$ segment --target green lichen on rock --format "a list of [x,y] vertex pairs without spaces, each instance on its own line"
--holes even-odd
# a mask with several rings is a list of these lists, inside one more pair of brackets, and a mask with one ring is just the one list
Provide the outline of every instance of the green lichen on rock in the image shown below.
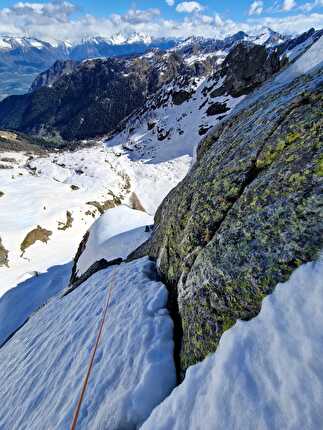
[[20,248],[22,252],[21,257],[23,256],[27,248],[28,248],[34,244],[35,242],[40,241],[44,243],[47,243],[49,239],[52,234],[52,231],[45,229],[38,225],[35,229],[31,230],[26,236],[20,246]]
[[93,206],[98,210],[100,214],[102,214],[107,210],[115,207],[116,205],[114,201],[115,200],[110,199],[102,202],[94,201],[87,202],[86,204]]
[[323,154],[319,159],[316,166],[315,173],[317,175],[321,177],[323,177]]
[[4,246],[2,242],[1,236],[0,238],[0,267],[4,266],[9,267],[8,252],[8,251]]
[[66,213],[66,219],[65,223],[60,221],[58,223],[58,230],[62,230],[63,231],[67,230],[67,229],[72,227],[73,222],[73,218],[71,213],[72,212],[68,211]]
[[139,198],[135,192],[132,192],[129,198],[130,204],[132,209],[138,210],[144,212],[146,212],[145,209],[142,204]]
[[285,87],[258,98],[214,129],[201,143],[198,149],[198,159],[188,175],[166,198],[156,213],[154,231],[150,239],[131,255],[130,259],[147,254],[157,259],[160,272],[171,291],[176,291],[183,332],[180,357],[182,370],[204,358],[208,354],[215,351],[222,333],[239,319],[250,319],[259,312],[263,298],[272,292],[276,284],[286,280],[298,265],[316,259],[322,246],[322,227],[321,216],[323,203],[322,156],[323,152],[322,135],[322,116],[323,100],[319,78],[322,69],[310,76],[300,77]]

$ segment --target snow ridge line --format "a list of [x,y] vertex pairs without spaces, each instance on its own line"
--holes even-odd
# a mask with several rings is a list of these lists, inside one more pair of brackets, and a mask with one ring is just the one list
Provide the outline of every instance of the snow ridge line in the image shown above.
[[107,313],[108,308],[111,302],[112,293],[113,293],[115,275],[116,271],[114,270],[112,277],[111,285],[109,289],[107,289],[107,296],[105,305],[103,309],[102,316],[98,329],[97,338],[92,350],[91,356],[86,375],[83,382],[82,387],[73,418],[73,421],[70,430],[75,430],[77,425],[78,419],[84,397],[88,384],[89,379],[93,368],[94,361],[99,344],[103,330],[103,327],[106,319]]

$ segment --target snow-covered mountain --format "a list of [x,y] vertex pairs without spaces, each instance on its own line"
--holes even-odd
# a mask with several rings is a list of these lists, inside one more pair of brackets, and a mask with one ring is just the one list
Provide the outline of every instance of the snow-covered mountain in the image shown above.
[[[212,40],[192,38],[165,52],[150,51],[132,59],[116,59],[106,69],[106,60],[89,60],[75,66],[88,69],[87,79],[95,83],[121,66],[123,82],[135,82],[128,70],[139,64],[137,72],[149,77],[150,93],[106,135],[58,148],[14,130],[0,130],[0,405],[0,429],[68,429],[72,421],[106,299],[109,305],[103,333],[79,417],[79,428],[96,430],[102,428],[116,429],[181,430],[212,429],[216,421],[221,428],[252,428],[271,429],[319,428],[322,418],[322,306],[323,300],[322,263],[318,260],[320,192],[322,185],[322,150],[320,124],[322,101],[322,37],[314,32],[296,41],[285,40],[280,50],[240,35],[227,46],[210,47]],[[43,95],[31,119],[38,121],[42,104],[55,104],[51,94],[83,75],[72,67],[56,69],[59,76],[42,75],[36,92]],[[100,99],[101,91],[82,114],[83,122],[100,114],[94,102]],[[87,95],[77,90],[64,108],[78,108]],[[67,121],[67,110],[61,110],[59,121]],[[188,366],[185,378],[177,388],[181,376]],[[104,102],[111,107],[111,97]]]
[[148,45],[152,44],[153,38],[149,34],[143,33],[139,33],[135,32],[127,35],[119,32],[115,34],[110,37],[95,36],[83,38],[79,44],[94,43],[98,44],[104,43],[112,45],[121,45],[138,43],[142,43]]
[[117,34],[109,38],[101,37],[88,37],[78,42],[72,43],[68,41],[62,42],[47,42],[28,37],[0,36],[0,100],[11,94],[22,94],[27,92],[32,82],[39,73],[43,72],[51,66],[58,60],[74,60],[79,61],[90,58],[135,55],[141,54],[150,49],[156,48],[164,50],[175,46],[176,42],[174,39],[164,39],[166,38],[153,39],[149,36],[143,33],[135,33],[126,35]]
[[28,50],[34,48],[41,50],[42,49],[50,47],[54,47],[52,44],[35,38],[25,37],[18,37],[12,36],[0,35],[0,51],[10,51],[16,49],[21,49]]
[[4,35],[0,36],[0,100],[11,94],[22,94],[27,92],[32,82],[39,73],[43,72],[51,66],[58,60],[68,60],[80,61],[91,58],[139,55],[153,49],[165,50],[174,48],[181,53],[192,54],[197,51],[201,54],[208,54],[222,51],[226,51],[232,47],[234,43],[244,40],[272,46],[286,42],[292,38],[277,33],[267,28],[258,35],[248,35],[242,31],[221,40],[199,37],[191,37],[184,40],[171,38],[154,38],[145,33],[132,33],[128,34],[118,33],[110,37],[94,36],[86,37],[79,41],[72,43],[68,41],[56,42],[46,42],[36,38]]

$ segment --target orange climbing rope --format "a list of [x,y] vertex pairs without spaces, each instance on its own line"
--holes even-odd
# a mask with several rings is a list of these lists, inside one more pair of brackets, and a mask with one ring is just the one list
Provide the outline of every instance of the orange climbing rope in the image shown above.
[[[113,282],[111,286],[107,293],[107,297],[106,302],[104,307],[100,324],[98,330],[96,341],[93,347],[91,356],[87,372],[83,382],[82,388],[80,394],[76,408],[74,413],[73,420],[70,430],[75,430],[78,420],[79,415],[81,408],[82,402],[85,394],[89,379],[93,366],[95,357],[98,347],[103,330],[104,323],[106,319],[107,311],[111,300],[114,284]],[[112,280],[114,278],[115,271],[112,276]]]

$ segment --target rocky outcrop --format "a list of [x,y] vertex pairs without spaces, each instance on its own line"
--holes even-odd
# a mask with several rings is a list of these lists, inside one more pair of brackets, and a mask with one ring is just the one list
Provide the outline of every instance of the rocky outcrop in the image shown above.
[[221,74],[226,77],[225,78],[224,86],[227,92],[233,96],[238,97],[249,92],[262,83],[279,70],[280,66],[280,62],[278,54],[274,51],[269,51],[263,46],[253,44],[249,42],[239,43],[234,49],[229,52],[224,62]]
[[186,101],[190,99],[191,95],[190,93],[184,90],[179,90],[181,91],[174,91],[172,94],[172,99],[174,104],[176,105],[180,105]]
[[116,205],[115,201],[113,199],[109,199],[102,202],[94,201],[87,202],[87,206],[88,205],[95,207],[98,210],[100,214],[102,214],[107,210],[115,207]]
[[135,192],[132,192],[129,198],[130,205],[132,209],[138,210],[143,212],[147,212],[146,211],[141,202],[139,198]]
[[51,67],[45,71],[39,74],[30,87],[30,91],[32,92],[40,88],[45,86],[50,87],[59,79],[63,76],[72,73],[76,67],[78,63],[74,61],[70,60],[57,60]]
[[94,263],[82,274],[78,275],[77,265],[80,258],[86,248],[90,233],[90,230],[88,230],[83,237],[73,261],[73,265],[68,289],[65,291],[64,295],[67,295],[79,286],[95,273],[108,267],[121,264],[123,260],[122,258],[118,258],[108,261],[103,258],[99,260]]
[[[82,284],[93,275],[99,271],[115,265],[119,265],[121,264],[123,260],[122,258],[118,258],[108,261],[104,258],[99,260],[94,263],[79,277],[75,277],[73,281],[71,277],[69,286],[64,293],[63,296],[67,295],[73,291],[79,286]],[[73,269],[77,266],[75,261]]]
[[80,257],[84,251],[86,247],[89,237],[90,231],[88,230],[84,235],[79,245],[78,249],[74,258],[72,270],[70,279],[69,284],[71,285],[73,284],[79,279],[77,271],[77,264],[79,260]]
[[311,76],[302,76],[291,83],[253,99],[245,109],[241,109],[218,125],[201,143],[198,149],[198,159],[188,175],[166,198],[156,213],[154,231],[150,239],[133,253],[128,259],[149,255],[157,259],[159,270],[173,297],[177,297],[173,309],[177,306],[183,334],[180,346],[181,370],[202,359],[216,348],[222,333],[239,319],[250,319],[259,312],[262,299],[271,292],[277,283],[286,280],[292,271],[301,264],[316,258],[322,245],[322,225],[319,220],[322,207],[323,184],[322,105],[321,69]]
[[38,225],[35,229],[31,230],[26,236],[20,246],[20,248],[22,252],[21,256],[22,258],[26,250],[36,242],[39,241],[45,243],[46,245],[52,234],[52,231],[45,229]]
[[206,114],[209,116],[217,115],[223,113],[224,113],[230,110],[225,103],[216,102],[212,104],[211,104],[206,111]]
[[2,242],[1,236],[0,238],[0,267],[4,266],[9,267],[8,252],[8,251],[4,246]]
[[58,221],[58,230],[64,231],[72,227],[73,222],[74,220],[71,212],[67,210],[66,213],[66,221],[64,222]]

